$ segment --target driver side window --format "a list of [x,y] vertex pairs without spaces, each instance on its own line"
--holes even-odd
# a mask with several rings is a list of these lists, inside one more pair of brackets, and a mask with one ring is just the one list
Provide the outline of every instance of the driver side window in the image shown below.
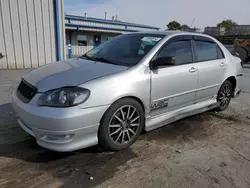
[[165,46],[160,52],[158,56],[161,57],[171,57],[175,58],[175,65],[178,65],[192,63],[193,61],[193,59],[191,47],[191,41],[189,40],[187,41],[179,41],[173,42]]

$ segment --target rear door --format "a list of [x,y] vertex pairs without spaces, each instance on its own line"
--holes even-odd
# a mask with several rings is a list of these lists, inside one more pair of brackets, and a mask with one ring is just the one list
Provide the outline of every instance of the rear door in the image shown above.
[[209,38],[201,36],[195,36],[193,41],[195,52],[195,59],[197,66],[199,70],[198,82],[195,102],[199,102],[204,101],[216,96],[221,84],[223,81],[224,76],[226,72],[227,62],[224,55],[222,51],[216,42]]

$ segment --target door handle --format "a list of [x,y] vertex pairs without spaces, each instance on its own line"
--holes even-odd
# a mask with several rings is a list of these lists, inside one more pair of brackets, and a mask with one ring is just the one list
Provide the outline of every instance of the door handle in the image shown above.
[[193,73],[197,71],[198,69],[193,67],[188,71],[191,73]]
[[223,62],[221,62],[220,66],[223,67],[225,66],[225,63]]

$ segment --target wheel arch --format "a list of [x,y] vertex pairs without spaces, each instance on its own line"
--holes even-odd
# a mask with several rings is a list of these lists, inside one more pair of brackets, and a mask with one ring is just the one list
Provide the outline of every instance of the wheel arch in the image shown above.
[[141,106],[143,110],[144,114],[145,117],[145,106],[141,99],[137,98],[139,97],[131,96],[126,96],[128,97],[123,97],[118,100],[121,100],[126,98],[130,98],[133,99],[138,102]]
[[226,81],[226,80],[231,82],[233,86],[233,92],[235,90],[237,83],[237,81],[235,77],[233,76],[231,76],[227,78],[224,82]]
[[[143,110],[145,116],[146,108],[145,104],[142,102],[142,100],[135,96],[130,95],[128,96],[123,96],[119,98],[118,98],[111,103],[110,106],[111,106],[121,100],[126,99],[128,98],[133,99],[138,102],[141,106]],[[105,112],[102,117],[101,119],[102,119],[106,112],[107,110],[108,112],[109,107]]]
[[100,125],[98,129],[97,135],[99,144],[100,144],[101,130],[101,124],[104,120],[105,116],[110,108],[111,108],[112,105],[122,100],[127,99],[132,99],[138,102],[142,108],[144,115],[143,113],[144,117],[143,118],[144,120],[142,128],[143,131],[145,128],[145,107],[142,101],[142,100],[137,97],[133,96],[124,96],[120,98],[115,100],[115,101],[112,102],[108,109],[106,109],[106,110],[102,116],[100,120]]
[[[137,98],[139,97],[131,96],[124,96],[122,97],[117,99],[113,102],[112,103],[110,106],[111,106],[117,102],[121,100],[129,98],[134,100],[138,102],[141,106],[143,110],[144,116],[145,119],[145,115],[146,111],[145,113],[146,108],[144,104],[141,99]],[[101,123],[106,113],[110,107],[104,112],[104,113],[101,118],[99,123]]]
[[138,97],[134,95],[124,95],[126,96],[121,96],[117,98],[113,101],[112,102],[110,105],[110,106],[117,102],[121,100],[126,99],[128,98],[133,99],[139,103],[142,107],[143,109],[144,115],[147,113],[148,109],[147,105],[143,102],[143,100]]

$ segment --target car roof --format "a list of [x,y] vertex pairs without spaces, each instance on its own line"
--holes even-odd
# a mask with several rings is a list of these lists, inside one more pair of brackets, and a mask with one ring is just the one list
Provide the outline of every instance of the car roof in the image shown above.
[[145,34],[155,34],[168,36],[175,35],[186,35],[201,36],[211,38],[213,37],[210,36],[205,34],[192,32],[175,31],[174,31],[140,31],[142,32],[130,33],[128,34],[136,34],[140,33]]

